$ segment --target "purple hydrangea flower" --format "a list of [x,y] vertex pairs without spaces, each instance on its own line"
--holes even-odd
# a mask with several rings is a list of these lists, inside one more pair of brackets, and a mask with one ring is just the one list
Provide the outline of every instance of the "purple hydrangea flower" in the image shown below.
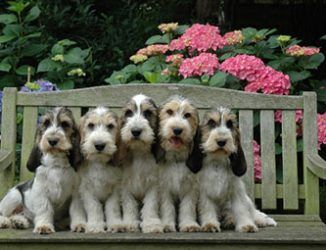
[[57,86],[54,84],[46,80],[40,79],[35,82],[36,83],[40,86],[40,89],[37,91],[41,92],[50,91],[54,91],[58,90]]

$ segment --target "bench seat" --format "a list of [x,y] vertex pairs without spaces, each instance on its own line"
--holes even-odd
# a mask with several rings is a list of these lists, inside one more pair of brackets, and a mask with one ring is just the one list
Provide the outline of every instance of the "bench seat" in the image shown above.
[[9,229],[0,231],[0,249],[4,250],[19,249],[45,249],[49,250],[56,249],[77,249],[81,250],[86,249],[130,249],[135,250],[140,249],[144,250],[149,249],[231,249],[239,248],[244,249],[321,249],[326,250],[326,226],[321,221],[318,216],[308,215],[272,215],[278,222],[278,226],[273,228],[262,228],[256,233],[239,233],[229,230],[218,233],[172,233],[158,234],[128,233],[106,234],[81,234],[64,231],[45,236],[33,234],[31,230],[15,230]]

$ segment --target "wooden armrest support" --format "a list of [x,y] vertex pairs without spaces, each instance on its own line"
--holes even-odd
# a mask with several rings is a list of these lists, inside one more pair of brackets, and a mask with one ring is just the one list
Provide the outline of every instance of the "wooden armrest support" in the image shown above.
[[317,154],[310,154],[312,155],[308,155],[309,165],[308,163],[308,168],[317,176],[322,179],[326,179],[326,161],[325,161]]
[[12,158],[13,152],[8,150],[5,150],[1,149],[0,152],[0,171],[2,171],[6,169],[12,162]]

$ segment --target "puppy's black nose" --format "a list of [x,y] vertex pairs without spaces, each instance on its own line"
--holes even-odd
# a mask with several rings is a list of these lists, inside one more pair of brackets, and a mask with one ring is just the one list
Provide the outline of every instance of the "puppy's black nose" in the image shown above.
[[142,129],[136,128],[134,129],[132,129],[131,132],[134,137],[139,137],[142,131]]
[[226,140],[220,140],[216,142],[218,143],[217,144],[221,147],[225,146],[226,142]]
[[96,150],[101,151],[103,151],[104,147],[105,149],[106,144],[104,143],[98,143],[94,144],[94,145],[96,149]]
[[174,128],[173,131],[174,135],[180,135],[182,133],[183,129],[181,128]]
[[49,139],[48,142],[52,147],[56,145],[57,144],[59,140],[57,139]]

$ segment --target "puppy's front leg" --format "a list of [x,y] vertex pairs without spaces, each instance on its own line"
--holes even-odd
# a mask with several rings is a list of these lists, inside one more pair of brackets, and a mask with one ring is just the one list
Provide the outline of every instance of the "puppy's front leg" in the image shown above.
[[43,234],[47,234],[54,233],[55,231],[53,223],[54,211],[53,207],[50,201],[45,197],[39,196],[37,202],[35,202],[34,211],[35,215],[34,220],[34,228],[33,232],[36,233]]
[[139,211],[138,206],[138,202],[128,190],[123,190],[122,195],[123,218],[125,230],[128,232],[138,232],[139,230],[139,224],[138,215]]
[[71,221],[70,228],[72,232],[79,232],[77,233],[85,232],[86,230],[86,216],[84,206],[79,195],[77,195],[77,194],[73,196],[71,204],[69,210]]
[[183,197],[180,203],[179,214],[179,230],[182,232],[196,232],[200,231],[200,227],[196,221],[196,214],[197,196],[194,191],[191,191]]
[[159,204],[158,194],[157,189],[158,188],[154,187],[148,191],[145,196],[143,202],[143,207],[141,211],[142,222],[141,224],[142,232],[147,233],[159,233],[163,232],[163,229],[161,221],[158,214]]
[[169,191],[162,190],[162,192],[160,196],[161,204],[161,212],[163,228],[164,232],[175,232],[176,230],[176,210],[173,197],[172,196],[169,192]]
[[119,232],[123,232],[124,230],[122,223],[120,203],[121,196],[120,189],[116,188],[106,202],[105,207],[105,212],[107,227],[107,231],[110,232],[114,233]]
[[215,203],[209,198],[204,194],[200,194],[199,203],[199,214],[201,226],[201,231],[206,232],[219,232],[221,231],[219,222]]
[[87,193],[82,196],[85,209],[87,216],[87,227],[86,232],[89,233],[98,233],[105,232],[105,226],[103,208],[101,203],[94,195]]

